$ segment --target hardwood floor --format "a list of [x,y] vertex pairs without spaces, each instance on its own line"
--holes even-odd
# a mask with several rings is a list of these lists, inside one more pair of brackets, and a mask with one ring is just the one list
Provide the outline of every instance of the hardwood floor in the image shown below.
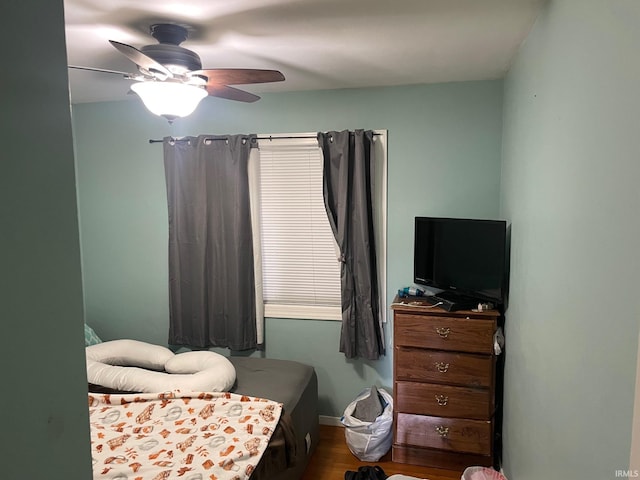
[[301,480],[344,480],[345,470],[357,470],[359,466],[368,465],[380,465],[387,475],[400,474],[431,480],[460,480],[461,472],[457,472],[392,462],[390,452],[379,461],[374,463],[361,462],[349,451],[344,435],[343,427],[320,425],[320,442]]

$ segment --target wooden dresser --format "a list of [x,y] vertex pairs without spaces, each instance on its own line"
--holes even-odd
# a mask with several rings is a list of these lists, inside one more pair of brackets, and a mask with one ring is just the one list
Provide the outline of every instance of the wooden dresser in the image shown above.
[[392,456],[394,462],[413,464],[458,470],[474,465],[494,466],[494,449],[496,410],[496,359],[492,341],[500,319],[499,311],[474,312],[469,310],[448,312],[417,298],[396,299],[392,307],[394,314],[394,432]]

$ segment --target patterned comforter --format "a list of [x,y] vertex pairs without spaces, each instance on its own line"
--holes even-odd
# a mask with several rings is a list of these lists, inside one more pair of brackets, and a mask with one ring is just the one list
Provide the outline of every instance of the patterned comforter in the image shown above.
[[175,392],[159,394],[93,395],[88,395],[91,427],[91,442],[94,480],[245,480],[251,475],[265,450],[281,415],[283,405],[272,401],[229,393],[191,393],[186,395]]

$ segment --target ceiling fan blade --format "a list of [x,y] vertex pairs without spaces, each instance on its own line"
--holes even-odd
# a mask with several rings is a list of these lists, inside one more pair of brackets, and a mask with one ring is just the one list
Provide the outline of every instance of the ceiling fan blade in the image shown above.
[[232,69],[205,69],[192,72],[190,74],[203,75],[208,77],[208,83],[218,85],[233,85],[259,83],[265,83],[283,81],[285,78],[283,74],[276,70],[248,69]]
[[92,71],[101,73],[105,73],[121,75],[125,77],[126,78],[128,78],[132,76],[132,74],[124,72],[105,69],[89,67],[70,65],[68,65],[68,68],[72,69],[81,70]]
[[137,65],[148,71],[154,70],[163,74],[170,78],[174,77],[172,73],[162,65],[132,46],[115,41],[109,39],[109,41],[118,51],[126,56]]
[[206,87],[207,93],[211,96],[232,100],[240,101],[249,103],[254,102],[260,99],[260,97],[251,93],[231,87],[223,85],[214,85],[208,84]]

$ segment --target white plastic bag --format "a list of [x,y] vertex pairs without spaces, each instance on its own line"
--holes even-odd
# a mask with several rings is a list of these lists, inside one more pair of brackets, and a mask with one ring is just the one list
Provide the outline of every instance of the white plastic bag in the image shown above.
[[392,428],[393,418],[393,397],[381,387],[377,389],[384,404],[383,412],[372,422],[363,421],[353,417],[357,402],[368,397],[371,393],[371,389],[367,388],[346,407],[341,422],[345,428],[345,438],[350,451],[361,461],[373,462],[377,461],[388,452],[391,447],[393,436]]
[[461,477],[461,480],[507,480],[505,476],[495,470],[491,468],[478,466],[473,466],[465,469]]

